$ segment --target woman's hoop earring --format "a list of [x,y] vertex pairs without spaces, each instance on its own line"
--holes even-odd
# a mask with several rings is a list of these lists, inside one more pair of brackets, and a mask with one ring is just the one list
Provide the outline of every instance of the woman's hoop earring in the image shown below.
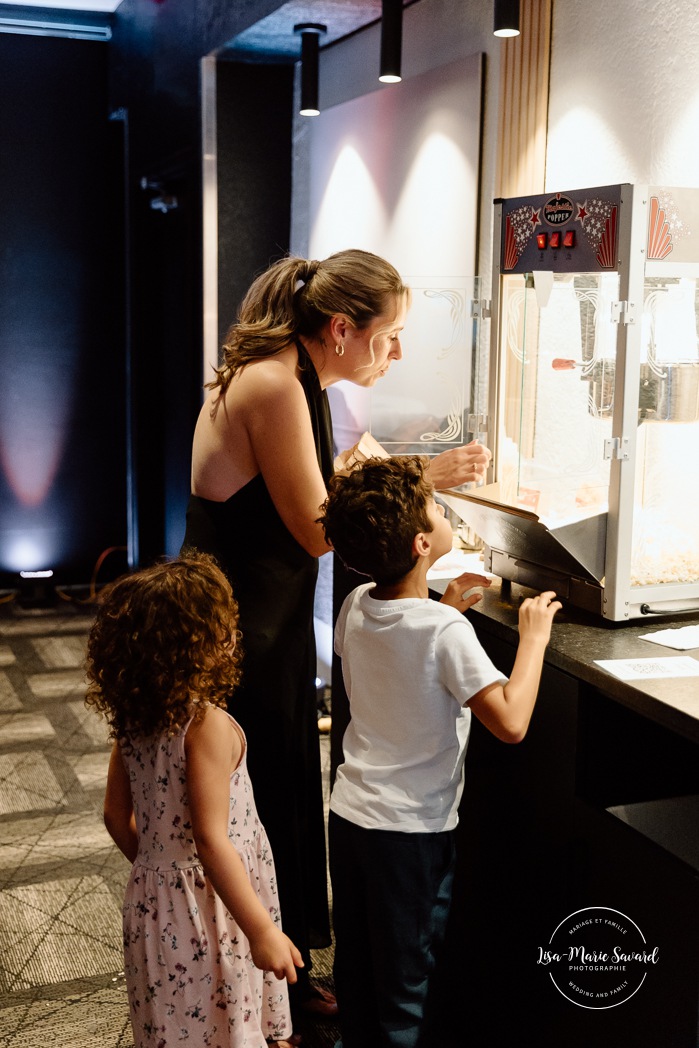
[[338,357],[344,356],[345,348],[344,344],[336,344],[335,348],[335,352]]

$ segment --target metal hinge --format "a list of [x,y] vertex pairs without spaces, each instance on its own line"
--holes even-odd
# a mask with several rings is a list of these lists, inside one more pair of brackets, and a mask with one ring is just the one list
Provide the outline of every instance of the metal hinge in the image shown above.
[[472,300],[471,319],[483,319],[491,317],[491,300],[488,299]]
[[476,433],[488,432],[489,428],[489,417],[485,414],[474,414],[476,413],[467,415],[467,432]]
[[629,455],[628,447],[629,442],[628,438],[613,437],[604,440],[604,460],[614,459],[629,460]]
[[636,309],[634,303],[625,301],[617,301],[611,303],[611,316],[612,322],[617,323],[630,324],[635,322],[636,318]]

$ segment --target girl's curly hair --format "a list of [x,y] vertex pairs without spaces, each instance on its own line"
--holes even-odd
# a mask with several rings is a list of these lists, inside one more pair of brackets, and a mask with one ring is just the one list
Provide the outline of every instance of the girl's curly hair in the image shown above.
[[322,507],[322,515],[317,522],[322,524],[326,538],[344,563],[353,570],[369,576],[378,584],[393,584],[410,572],[418,559],[413,551],[413,540],[419,532],[429,532],[433,529],[428,514],[428,507],[435,491],[425,474],[429,459],[415,455],[405,455],[383,459],[371,458],[347,475],[336,474],[329,481],[327,498]]
[[104,713],[110,726],[110,737],[120,739],[150,735],[161,732],[176,733],[205,703],[226,707],[226,700],[239,681],[242,652],[237,629],[238,609],[230,584],[211,556],[193,551],[180,559],[156,565],[122,577],[101,591],[100,606],[88,640],[86,705]]

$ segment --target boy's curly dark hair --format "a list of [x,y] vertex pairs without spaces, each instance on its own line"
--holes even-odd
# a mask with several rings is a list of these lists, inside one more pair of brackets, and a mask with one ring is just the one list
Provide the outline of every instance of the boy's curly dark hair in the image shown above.
[[328,484],[328,496],[322,507],[323,514],[317,521],[322,524],[327,539],[347,566],[370,577],[378,584],[393,584],[413,569],[417,559],[413,552],[413,540],[418,533],[433,531],[428,515],[428,504],[435,490],[425,476],[428,460],[423,456],[411,455],[385,459],[371,458],[347,476],[335,475]]
[[228,581],[211,556],[193,551],[180,559],[156,565],[121,577],[101,592],[99,609],[88,639],[86,705],[104,713],[110,726],[110,737],[119,739],[147,736],[160,732],[176,733],[205,702],[225,708],[226,700],[240,679],[241,649],[237,630],[238,608]]

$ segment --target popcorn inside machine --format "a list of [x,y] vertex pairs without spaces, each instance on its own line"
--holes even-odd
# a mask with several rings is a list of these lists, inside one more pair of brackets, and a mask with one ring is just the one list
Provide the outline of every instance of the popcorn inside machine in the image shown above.
[[460,516],[481,535],[486,545],[486,566],[499,576],[536,588],[553,588],[562,598],[614,622],[699,609],[699,190],[620,185],[496,201],[486,437],[494,453],[491,482],[484,488],[450,497]]

